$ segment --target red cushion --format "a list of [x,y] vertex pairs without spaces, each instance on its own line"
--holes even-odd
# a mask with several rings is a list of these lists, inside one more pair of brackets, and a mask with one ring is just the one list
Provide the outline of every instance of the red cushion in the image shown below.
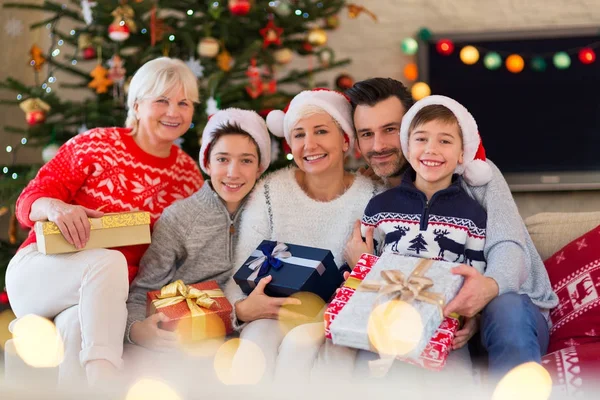
[[593,393],[597,393],[599,386],[598,377],[600,373],[600,343],[590,343],[588,344],[570,347],[545,355],[542,359],[542,364],[552,377],[553,385],[552,395],[556,398],[577,397],[577,395],[589,395]]
[[549,353],[568,347],[591,342],[600,343],[600,225],[592,230],[568,244],[545,261],[551,284],[559,299],[559,305],[551,311],[550,316],[553,325],[550,334]]

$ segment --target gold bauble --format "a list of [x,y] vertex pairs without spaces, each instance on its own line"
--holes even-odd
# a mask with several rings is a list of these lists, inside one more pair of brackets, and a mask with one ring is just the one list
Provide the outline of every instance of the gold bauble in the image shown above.
[[293,55],[293,51],[288,48],[282,48],[277,50],[273,53],[275,61],[279,64],[286,64],[290,62],[291,62]]
[[327,34],[324,29],[318,28],[314,28],[312,29],[311,29],[308,35],[307,39],[310,44],[314,46],[321,46],[327,43]]
[[219,52],[220,47],[219,43],[216,38],[210,37],[206,37],[201,40],[198,45],[198,52],[201,57],[207,57],[211,58],[216,57]]

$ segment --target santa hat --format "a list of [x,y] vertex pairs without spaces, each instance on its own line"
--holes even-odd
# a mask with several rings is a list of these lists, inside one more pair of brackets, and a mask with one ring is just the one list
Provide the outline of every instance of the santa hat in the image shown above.
[[260,169],[261,173],[267,169],[271,160],[270,152],[271,148],[270,136],[263,118],[253,111],[234,108],[230,108],[221,110],[210,116],[208,122],[203,131],[199,160],[200,166],[203,171],[208,174],[206,169],[209,159],[210,147],[213,141],[216,130],[227,124],[237,125],[251,136],[257,144],[260,151]]
[[422,99],[415,103],[403,117],[400,131],[400,135],[402,150],[404,154],[408,154],[409,130],[412,120],[420,110],[427,106],[434,105],[441,105],[447,108],[454,114],[457,119],[462,132],[463,152],[463,157],[464,161],[456,167],[455,173],[462,174],[466,182],[472,186],[481,186],[486,184],[492,179],[492,171],[489,164],[486,161],[486,157],[475,119],[464,106],[449,97],[438,95],[432,95]]
[[349,145],[347,153],[353,151],[354,141],[354,131],[352,119],[352,109],[349,98],[342,93],[321,88],[311,90],[303,91],[296,95],[284,110],[273,110],[267,115],[266,122],[269,129],[273,134],[279,137],[284,137],[289,145],[291,145],[291,139],[290,135],[292,127],[297,123],[301,116],[302,109],[308,106],[314,106],[322,109],[332,117],[341,127],[343,131],[345,139]]

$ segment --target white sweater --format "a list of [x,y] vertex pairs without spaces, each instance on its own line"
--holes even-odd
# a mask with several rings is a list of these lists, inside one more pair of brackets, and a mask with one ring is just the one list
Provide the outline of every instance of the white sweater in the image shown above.
[[[300,187],[295,177],[296,168],[286,168],[273,172],[258,183],[249,198],[242,215],[237,245],[234,254],[234,272],[238,269],[263,240],[272,240],[327,249],[331,251],[339,268],[344,264],[343,253],[344,247],[352,231],[355,221],[360,220],[371,197],[381,189],[371,180],[360,175],[356,176],[352,185],[340,197],[328,202],[320,202],[309,197]],[[247,297],[231,278],[225,290],[227,298],[233,304]],[[240,328],[234,316],[234,326]]]

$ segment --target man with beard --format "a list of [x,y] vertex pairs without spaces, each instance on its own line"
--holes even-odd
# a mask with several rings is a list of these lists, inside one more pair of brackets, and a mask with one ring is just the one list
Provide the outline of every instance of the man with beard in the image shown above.
[[[547,273],[520,216],[507,184],[497,167],[488,160],[493,172],[492,181],[481,187],[472,187],[463,183],[466,191],[486,209],[488,216],[486,242],[484,252],[487,265],[483,275],[467,265],[456,267],[452,272],[464,276],[464,284],[457,296],[447,304],[444,310],[445,315],[455,312],[468,318],[480,315],[481,343],[488,354],[489,369],[492,376],[499,378],[518,365],[529,361],[540,362],[547,349],[549,337],[548,310],[558,305],[557,295],[552,290]],[[358,146],[369,166],[365,174],[382,179],[386,186],[393,187],[399,184],[408,165],[401,149],[399,132],[403,116],[413,104],[413,99],[407,89],[401,82],[388,78],[372,78],[357,83],[346,92],[352,102]],[[373,253],[372,231],[366,233],[366,241],[361,237],[360,222],[357,220],[353,234],[346,247],[345,258],[350,266],[354,265],[363,252]],[[474,333],[472,326],[465,326],[457,335],[452,348],[461,348]]]

